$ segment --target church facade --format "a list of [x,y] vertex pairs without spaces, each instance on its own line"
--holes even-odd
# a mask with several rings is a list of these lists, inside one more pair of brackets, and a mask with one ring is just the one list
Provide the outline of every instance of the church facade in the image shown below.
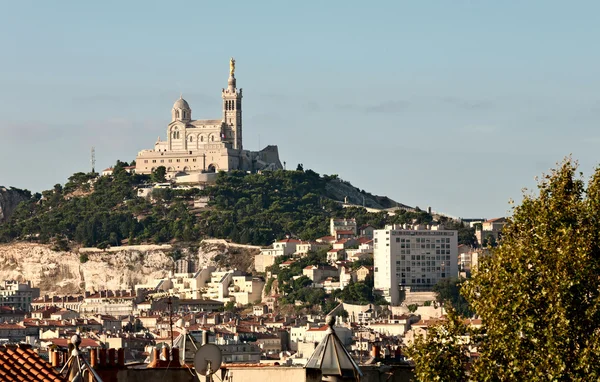
[[277,146],[268,146],[260,151],[249,151],[243,149],[242,100],[242,89],[236,89],[235,62],[232,57],[230,64],[230,74],[227,88],[222,89],[222,118],[214,119],[196,120],[192,119],[192,111],[187,101],[181,97],[174,103],[171,113],[171,121],[167,127],[167,139],[162,141],[159,137],[155,144],[153,149],[143,150],[139,152],[136,158],[136,173],[143,174],[149,174],[160,165],[165,167],[169,178],[181,175],[199,173],[210,173],[235,170],[250,171],[274,170],[283,168],[279,159]]

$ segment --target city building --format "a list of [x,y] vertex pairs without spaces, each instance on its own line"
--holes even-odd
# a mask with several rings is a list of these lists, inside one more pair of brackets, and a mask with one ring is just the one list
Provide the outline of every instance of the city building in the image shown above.
[[484,246],[487,244],[495,244],[501,239],[502,235],[502,231],[504,227],[507,223],[507,219],[503,217],[486,220],[483,223],[475,225],[475,235],[479,246]]
[[355,218],[347,219],[338,219],[330,218],[330,235],[335,237],[337,239],[348,237],[353,237],[357,235],[357,224]]
[[415,226],[397,225],[374,231],[374,289],[393,305],[398,305],[400,301],[400,289],[423,290],[430,290],[438,281],[458,276],[458,232],[454,230],[431,229],[431,227],[421,225]]
[[0,283],[0,306],[7,306],[16,309],[24,310],[28,312],[31,311],[31,302],[40,296],[40,288],[31,288],[31,283],[28,281],[24,283],[13,280],[5,280]]
[[258,152],[243,150],[242,127],[242,89],[237,89],[235,74],[235,61],[232,57],[230,64],[230,74],[227,88],[222,89],[222,117],[217,119],[192,120],[192,111],[187,101],[181,97],[174,103],[171,114],[171,121],[167,127],[167,140],[163,141],[159,137],[155,144],[153,149],[143,150],[139,152],[136,158],[136,167],[135,172],[139,174],[149,174],[159,166],[164,166],[167,171],[167,177],[171,178],[178,174],[197,174],[236,170],[252,171],[281,169],[277,146],[269,146]]

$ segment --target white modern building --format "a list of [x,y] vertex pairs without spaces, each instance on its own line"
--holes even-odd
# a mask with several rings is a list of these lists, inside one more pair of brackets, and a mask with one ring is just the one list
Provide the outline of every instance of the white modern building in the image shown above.
[[458,277],[458,232],[454,230],[442,230],[435,226],[403,226],[398,225],[394,226],[388,226],[384,229],[374,231],[374,289],[393,305],[398,305],[400,301],[400,289],[408,288],[412,290],[430,290],[439,280]]

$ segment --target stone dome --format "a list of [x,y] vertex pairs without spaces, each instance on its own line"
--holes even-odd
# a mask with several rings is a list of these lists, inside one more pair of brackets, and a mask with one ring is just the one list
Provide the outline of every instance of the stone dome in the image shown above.
[[181,97],[174,103],[173,108],[174,109],[190,109],[189,105],[186,100],[185,100]]

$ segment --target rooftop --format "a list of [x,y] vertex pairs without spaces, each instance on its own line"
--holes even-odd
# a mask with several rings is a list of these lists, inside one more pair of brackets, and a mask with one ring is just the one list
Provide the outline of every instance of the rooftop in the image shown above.
[[25,381],[34,382],[61,382],[66,380],[61,376],[52,368],[50,364],[43,359],[32,350],[31,346],[21,344],[19,345],[6,345],[0,346],[0,380],[7,382]]

